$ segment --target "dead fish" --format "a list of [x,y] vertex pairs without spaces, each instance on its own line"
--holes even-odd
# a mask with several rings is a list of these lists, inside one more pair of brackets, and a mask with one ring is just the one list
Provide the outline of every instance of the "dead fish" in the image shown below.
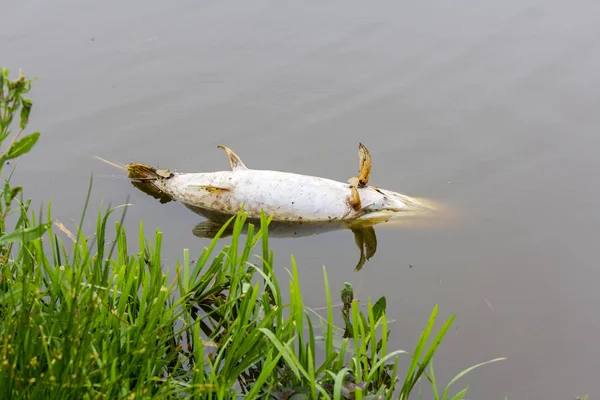
[[343,222],[351,226],[369,225],[385,221],[394,216],[431,211],[429,206],[415,198],[392,191],[368,185],[371,172],[371,155],[362,142],[359,146],[359,173],[345,183],[325,178],[278,171],[249,169],[231,149],[221,145],[217,147],[227,152],[232,170],[201,173],[179,173],[135,163],[127,164],[128,176],[136,187],[164,203],[175,200],[213,221],[221,221],[238,213],[242,207],[250,219],[258,219],[262,210],[275,221],[303,223]]

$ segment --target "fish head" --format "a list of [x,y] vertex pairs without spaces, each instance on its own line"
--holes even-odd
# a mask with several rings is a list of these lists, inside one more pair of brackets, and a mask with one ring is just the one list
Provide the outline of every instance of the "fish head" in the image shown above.
[[410,216],[423,215],[431,212],[435,209],[424,199],[420,199],[395,192],[370,186],[360,190],[359,194],[361,199],[362,205],[361,211],[363,217],[372,218],[380,217],[387,218],[394,216],[399,216],[412,215]]

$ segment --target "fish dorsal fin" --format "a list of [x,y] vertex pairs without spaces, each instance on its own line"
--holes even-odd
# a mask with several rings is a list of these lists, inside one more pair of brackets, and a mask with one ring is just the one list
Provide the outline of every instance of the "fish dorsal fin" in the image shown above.
[[225,146],[221,145],[217,146],[217,147],[225,151],[227,155],[229,158],[230,164],[233,171],[243,169],[247,169],[247,168],[241,160],[232,150]]

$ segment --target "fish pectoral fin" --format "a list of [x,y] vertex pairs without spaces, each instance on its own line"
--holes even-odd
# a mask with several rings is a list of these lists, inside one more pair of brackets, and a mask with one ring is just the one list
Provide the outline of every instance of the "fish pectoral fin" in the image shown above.
[[371,168],[371,157],[367,148],[361,143],[359,145],[359,165],[360,169],[358,175],[348,179],[348,183],[350,184],[351,194],[348,202],[353,209],[357,211],[361,210],[361,200],[359,195],[358,188],[363,188],[367,186],[369,180]]
[[361,200],[359,195],[358,188],[355,186],[351,186],[351,193],[348,199],[347,200],[350,207],[356,211],[360,210],[361,208]]
[[359,158],[359,169],[360,167],[358,178],[358,187],[365,187],[368,183],[370,177],[371,167],[371,157],[369,152],[367,148],[361,143],[359,143],[359,152],[358,150]]
[[373,202],[363,206],[358,205],[360,206],[357,208],[355,208],[356,214],[353,214],[355,215],[353,216],[357,218],[365,214],[370,211],[370,207],[374,205],[375,203],[373,203]]
[[373,202],[371,203],[370,203],[366,205],[361,207],[358,211],[359,213],[363,213],[367,211],[368,211],[369,208],[374,204],[376,204]]
[[229,158],[230,164],[233,171],[243,169],[247,169],[247,168],[241,160],[232,150],[227,147],[223,145],[216,146],[225,151],[227,155]]
[[[208,220],[209,221],[204,221],[198,224],[193,228],[192,232],[196,237],[214,239],[222,228],[225,223],[220,223]],[[228,226],[221,234],[220,238],[229,237],[233,232],[233,226]]]
[[200,190],[204,190],[209,192],[212,193],[220,191],[228,191],[232,190],[230,188],[226,188],[208,185],[190,185],[187,187]]

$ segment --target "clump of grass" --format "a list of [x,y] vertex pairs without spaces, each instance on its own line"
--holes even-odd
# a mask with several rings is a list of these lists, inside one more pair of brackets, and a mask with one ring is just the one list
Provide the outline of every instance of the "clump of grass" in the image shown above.
[[[292,259],[292,278],[289,284],[289,304],[283,304],[281,288],[272,268],[273,255],[268,246],[268,221],[265,215],[257,232],[250,226],[244,243],[240,234],[245,222],[245,214],[241,213],[232,220],[234,232],[231,244],[213,256],[218,235],[193,265],[187,250],[171,277],[161,262],[162,232],[156,231],[153,241],[147,241],[142,223],[139,230],[140,248],[130,253],[125,232],[119,221],[115,223],[116,246],[114,255],[102,256],[106,244],[106,225],[110,212],[98,216],[96,242],[79,232],[71,255],[51,226],[44,238],[21,242],[17,258],[10,260],[0,299],[2,357],[0,364],[0,393],[6,397],[22,396],[26,398],[53,397],[69,398],[205,396],[209,398],[263,398],[271,396],[277,399],[300,398],[391,398],[399,386],[398,399],[406,399],[424,373],[453,319],[446,322],[427,349],[437,312],[435,308],[412,357],[412,362],[402,382],[398,382],[398,356],[409,354],[401,350],[388,352],[387,341],[389,335],[384,298],[373,304],[368,300],[365,315],[360,309],[358,300],[345,298],[346,338],[338,333],[345,330],[334,326],[334,308],[325,270],[326,317],[318,317],[318,326],[304,305],[296,266]],[[258,243],[263,244],[259,266],[252,263],[250,257]],[[34,217],[24,212],[20,217],[29,223],[36,223]],[[429,376],[435,388],[435,381],[431,370]],[[318,343],[325,347],[319,354]],[[52,246],[45,249],[45,240]]]
[[[343,328],[335,326],[333,300],[324,268],[326,315],[314,315],[304,305],[296,264],[292,257],[288,304],[282,301],[284,291],[274,273],[274,256],[269,247],[268,228],[270,220],[263,214],[259,225],[248,224],[243,210],[229,221],[193,263],[188,249],[183,251],[183,260],[171,268],[163,264],[161,253],[162,233],[156,230],[151,241],[140,222],[138,235],[139,247],[132,250],[121,220],[114,222],[114,239],[109,241],[108,223],[115,208],[97,214],[95,235],[87,236],[79,229],[71,236],[71,251],[53,228],[50,205],[44,223],[42,214],[33,212],[22,196],[15,210],[17,221],[15,231],[0,236],[4,252],[0,268],[0,398],[163,398],[186,397],[216,399],[248,398],[301,399],[407,399],[421,378],[429,380],[436,398],[449,399],[449,386],[471,369],[461,372],[439,396],[431,362],[454,317],[448,319],[432,339],[433,327],[437,318],[437,305],[413,352],[388,349],[389,331],[384,297],[361,308],[348,283],[341,294]],[[15,82],[2,87],[2,136],[18,108],[13,104],[31,105],[15,94]],[[229,225],[234,226],[230,244],[217,253],[216,244]],[[3,193],[5,212],[16,198],[8,178]],[[404,375],[397,369],[400,356],[410,357],[411,363]],[[452,399],[463,399],[466,389],[457,393]],[[247,225],[245,240],[241,231]]]

